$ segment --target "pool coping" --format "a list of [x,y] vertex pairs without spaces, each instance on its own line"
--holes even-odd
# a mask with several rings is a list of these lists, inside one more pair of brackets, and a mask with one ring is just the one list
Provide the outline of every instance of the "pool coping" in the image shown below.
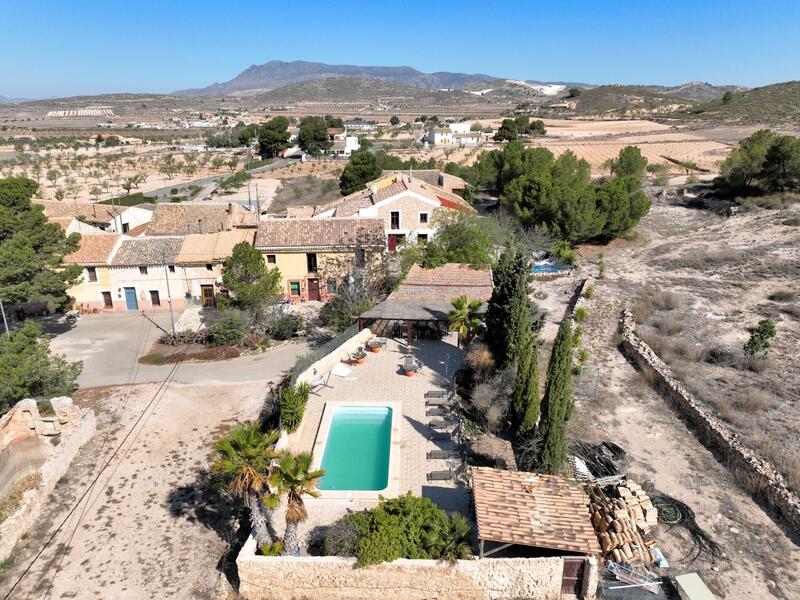
[[379,496],[390,497],[398,495],[401,491],[400,468],[400,451],[402,443],[401,419],[402,415],[402,401],[381,401],[372,402],[337,400],[325,402],[312,449],[314,458],[313,463],[313,469],[320,469],[330,429],[334,409],[340,407],[383,407],[391,409],[391,430],[387,486],[381,490],[317,490],[319,500],[378,500]]

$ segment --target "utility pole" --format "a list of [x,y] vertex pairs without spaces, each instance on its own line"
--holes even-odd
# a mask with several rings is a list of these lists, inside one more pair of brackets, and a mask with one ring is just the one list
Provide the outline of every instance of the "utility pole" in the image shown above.
[[169,283],[169,276],[168,278],[169,271],[165,256],[164,261],[165,277],[168,300],[169,311],[170,315],[170,320],[172,335],[176,336],[174,316],[173,312],[172,301]]
[[2,299],[0,299],[0,312],[2,312],[3,318],[3,322],[5,329],[5,333],[10,336],[10,334],[6,316]]

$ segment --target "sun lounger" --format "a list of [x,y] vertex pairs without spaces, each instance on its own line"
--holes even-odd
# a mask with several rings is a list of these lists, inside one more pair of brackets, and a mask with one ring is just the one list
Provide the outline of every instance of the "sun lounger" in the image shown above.
[[423,398],[429,399],[446,398],[449,392],[446,390],[435,390],[431,391],[426,391]]
[[430,399],[426,400],[425,405],[427,407],[442,407],[450,405],[450,400],[446,398],[439,398],[437,399]]
[[427,453],[427,460],[439,460],[456,459],[460,457],[459,453],[455,451],[438,450],[434,450]]
[[427,481],[448,481],[454,478],[455,474],[454,470],[450,469],[444,471],[432,471],[427,474]]
[[451,440],[452,436],[450,432],[444,431],[432,431],[428,436],[428,441],[440,441]]
[[450,416],[450,412],[446,408],[439,406],[440,407],[430,408],[426,411],[426,416],[432,416],[443,417]]
[[433,429],[443,429],[449,427],[453,424],[452,421],[449,421],[441,419],[437,419],[429,422],[429,427]]

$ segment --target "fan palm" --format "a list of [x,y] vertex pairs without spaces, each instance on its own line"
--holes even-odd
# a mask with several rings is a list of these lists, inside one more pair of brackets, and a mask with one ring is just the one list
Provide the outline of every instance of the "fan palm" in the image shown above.
[[449,330],[458,332],[458,341],[459,345],[466,346],[475,336],[482,325],[478,312],[482,303],[478,300],[469,300],[466,295],[462,295],[451,301],[452,309],[448,312]]
[[426,541],[427,550],[432,557],[453,564],[459,559],[466,559],[472,555],[471,546],[471,528],[468,522],[461,514],[452,513],[443,518],[441,524],[433,529],[428,535]]
[[298,556],[300,551],[297,533],[299,524],[307,519],[308,515],[303,499],[304,495],[318,497],[319,493],[316,489],[318,480],[326,473],[322,469],[312,470],[313,454],[305,452],[295,455],[285,450],[279,455],[276,466],[270,479],[270,485],[281,493],[287,493],[286,528],[284,538],[284,547],[287,554]]
[[270,489],[268,482],[272,470],[271,463],[276,456],[274,446],[279,436],[278,432],[261,433],[258,421],[238,425],[229,434],[218,441],[215,448],[217,456],[211,468],[213,473],[221,478],[227,485],[229,491],[243,500],[249,511],[252,530],[259,548],[272,545],[274,541],[269,528],[272,513],[277,503],[277,497]]

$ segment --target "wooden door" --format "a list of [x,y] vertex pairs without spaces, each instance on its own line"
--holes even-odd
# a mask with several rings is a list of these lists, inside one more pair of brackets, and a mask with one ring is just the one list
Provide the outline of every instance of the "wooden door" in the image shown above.
[[105,292],[102,292],[102,296],[104,305],[104,308],[110,309],[113,308],[113,303],[112,296],[111,292],[107,291],[103,291]]
[[213,306],[214,302],[214,296],[213,285],[201,285],[201,300],[203,306]]
[[308,300],[313,301],[318,301],[321,299],[320,294],[319,279],[308,279]]
[[565,557],[562,575],[562,584],[561,591],[562,595],[572,595],[579,598],[582,590],[584,566],[585,562],[585,558],[571,558]]

